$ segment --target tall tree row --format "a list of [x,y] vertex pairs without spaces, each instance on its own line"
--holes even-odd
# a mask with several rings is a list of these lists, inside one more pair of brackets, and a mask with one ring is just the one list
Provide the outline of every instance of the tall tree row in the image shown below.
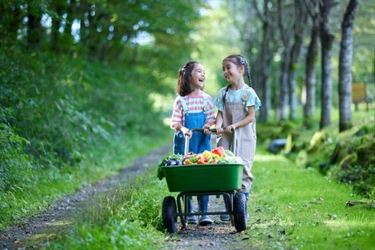
[[[313,127],[312,121],[316,106],[320,107],[320,118],[319,125],[321,129],[331,124],[331,114],[335,93],[339,95],[339,107],[341,120],[340,131],[350,127],[351,88],[352,46],[352,32],[354,25],[354,16],[360,1],[349,1],[345,10],[342,3],[332,0],[291,0],[285,1],[275,0],[251,1],[244,1],[242,5],[237,3],[237,8],[232,7],[232,13],[239,12],[243,18],[243,23],[253,23],[253,27],[257,27],[259,31],[250,30],[243,47],[243,51],[252,51],[252,57],[257,59],[252,62],[256,71],[253,75],[257,82],[255,84],[262,100],[262,108],[259,115],[261,122],[267,121],[269,117],[269,110],[275,110],[277,121],[290,120],[295,120],[300,97],[303,108],[303,118],[305,127]],[[335,42],[335,33],[339,31],[336,25],[332,28],[332,24],[336,24],[342,15],[340,52],[339,69],[339,81],[338,85],[334,82],[332,60]],[[246,5],[254,10],[246,16],[243,11]],[[275,63],[280,67],[278,71],[270,71]],[[303,83],[297,83],[297,77],[304,79]],[[233,6],[233,1],[228,1],[228,5]],[[304,74],[299,73],[304,69]],[[316,79],[319,74],[321,79]],[[320,56],[320,62],[316,61]],[[332,18],[332,11],[335,15]],[[244,27],[238,24],[237,27]],[[254,12],[257,18],[254,18]]]

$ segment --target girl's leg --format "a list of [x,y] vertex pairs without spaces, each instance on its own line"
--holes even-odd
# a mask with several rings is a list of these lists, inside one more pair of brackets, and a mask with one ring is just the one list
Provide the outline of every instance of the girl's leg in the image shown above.
[[[199,200],[200,210],[203,214],[204,213],[208,211],[208,206],[209,196],[207,195],[203,196],[199,196]],[[200,217],[199,224],[202,226],[210,225],[214,222],[213,221],[208,215],[203,215]]]
[[[221,214],[220,216],[220,220],[223,221],[230,221],[230,215],[228,214]],[[223,195],[225,205],[226,211],[229,212],[229,202],[231,202],[232,196],[233,195],[230,195],[230,199],[228,202],[224,197]]]
[[[194,215],[190,215],[192,216],[187,216],[187,220],[188,224],[197,224],[198,222],[197,217]],[[194,212],[193,203],[192,205],[192,201],[190,198],[188,201],[188,211],[189,213],[193,213]]]

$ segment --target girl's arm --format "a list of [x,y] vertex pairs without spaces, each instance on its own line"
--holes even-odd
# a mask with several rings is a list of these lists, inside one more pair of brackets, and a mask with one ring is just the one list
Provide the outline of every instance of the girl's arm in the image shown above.
[[182,131],[185,136],[187,135],[191,136],[191,131],[187,128],[185,127],[181,124],[175,124],[173,127],[174,129],[178,131]]
[[183,115],[181,103],[178,99],[176,99],[174,104],[172,118],[171,128],[176,130],[177,131],[182,131],[185,136],[187,135],[190,136],[192,135],[192,132],[187,128],[182,125],[183,119]]
[[215,127],[218,134],[222,133],[224,130],[222,128],[223,122],[223,118],[222,113],[219,109],[216,117]]
[[226,127],[225,131],[227,132],[231,132],[232,129],[234,129],[245,126],[250,123],[254,121],[255,115],[255,110],[254,106],[249,106],[248,108],[248,112],[246,117],[240,121]]

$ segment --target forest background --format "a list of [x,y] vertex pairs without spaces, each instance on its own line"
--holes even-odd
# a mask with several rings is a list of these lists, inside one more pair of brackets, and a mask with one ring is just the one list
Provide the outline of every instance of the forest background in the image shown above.
[[[116,172],[121,166],[108,172],[98,167],[111,163],[97,164],[98,155],[92,153],[106,149],[113,150],[113,154],[124,154],[124,163],[130,161],[147,149],[170,140],[172,132],[168,127],[175,91],[178,69],[189,60],[199,60],[206,68],[205,91],[214,97],[220,88],[227,84],[222,75],[221,62],[226,55],[240,53],[250,62],[253,86],[262,100],[262,108],[258,114],[259,142],[267,141],[286,135],[281,133],[261,133],[262,129],[287,127],[295,123],[306,129],[317,130],[331,126],[331,116],[339,116],[339,124],[333,124],[338,132],[352,128],[351,88],[352,82],[366,82],[368,97],[374,100],[375,54],[374,36],[375,8],[371,0],[355,1],[274,0],[254,1],[187,0],[181,1],[154,0],[136,1],[96,1],[61,0],[55,1],[5,0],[0,3],[0,191],[0,230],[24,217],[44,208],[63,193],[71,192],[88,182],[95,182]],[[116,152],[116,146],[120,143],[126,145],[126,152]],[[366,189],[366,195],[373,191]]]

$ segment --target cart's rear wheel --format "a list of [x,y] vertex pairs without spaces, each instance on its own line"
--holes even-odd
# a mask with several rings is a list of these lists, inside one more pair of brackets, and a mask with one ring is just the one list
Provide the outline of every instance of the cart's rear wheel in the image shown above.
[[247,225],[246,216],[246,197],[243,193],[237,192],[234,197],[233,204],[233,215],[234,219],[235,229],[239,232],[246,230]]
[[170,233],[175,233],[177,228],[177,214],[176,201],[174,197],[172,196],[168,196],[164,198],[162,206],[162,215],[164,227],[168,230],[166,231]]

